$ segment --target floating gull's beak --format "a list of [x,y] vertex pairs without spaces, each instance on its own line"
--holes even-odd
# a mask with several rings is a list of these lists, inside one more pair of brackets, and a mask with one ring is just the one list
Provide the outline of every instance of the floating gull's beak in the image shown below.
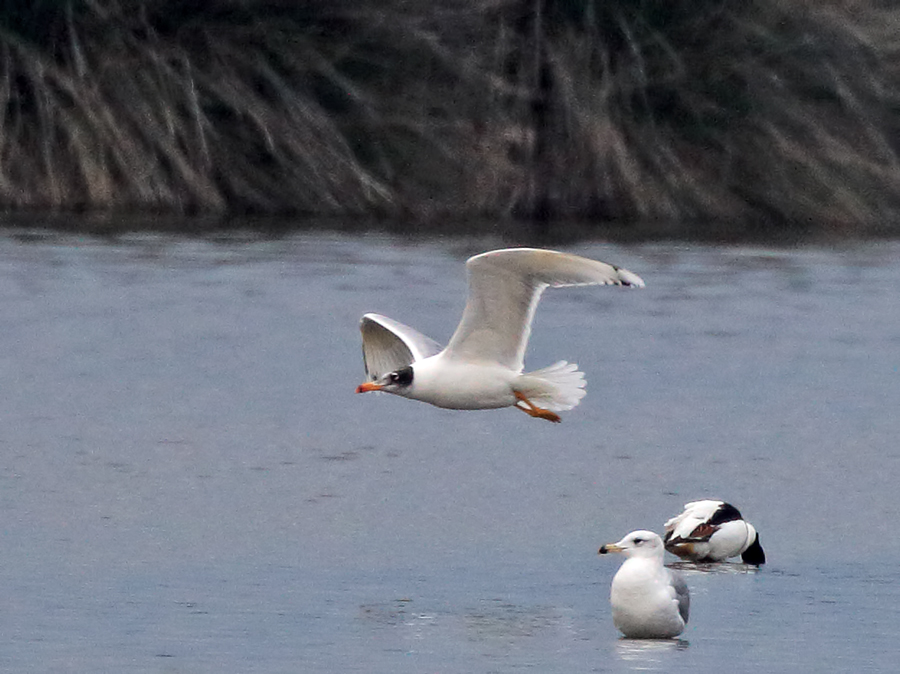
[[612,543],[613,544],[607,544],[600,547],[598,554],[606,554],[616,552],[622,552],[622,548],[616,544]]
[[359,385],[356,389],[355,393],[362,393],[381,390],[383,387],[382,385],[372,382],[366,382]]

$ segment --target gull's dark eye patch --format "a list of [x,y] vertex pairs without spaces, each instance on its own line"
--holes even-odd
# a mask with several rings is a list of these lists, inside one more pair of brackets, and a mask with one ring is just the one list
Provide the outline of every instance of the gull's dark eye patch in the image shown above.
[[632,540],[635,545],[639,545],[643,543],[644,541],[644,539],[640,538],[636,538]]
[[407,366],[390,374],[389,377],[391,382],[401,386],[409,386],[413,380],[413,369],[411,366]]

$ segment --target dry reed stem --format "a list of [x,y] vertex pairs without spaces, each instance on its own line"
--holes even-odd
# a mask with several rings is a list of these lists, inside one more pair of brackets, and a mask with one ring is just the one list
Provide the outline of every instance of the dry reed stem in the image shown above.
[[863,227],[895,218],[900,201],[900,99],[900,8],[861,0],[756,0],[749,2],[650,3],[537,0],[311,2],[212,0],[202,7],[165,0],[88,0],[59,4],[62,12],[45,35],[20,33],[0,22],[0,202],[7,207],[150,209],[215,212],[241,210],[330,214],[397,213],[433,218],[439,214],[510,216],[541,204],[555,216],[635,220],[760,219],[775,228],[812,223]]

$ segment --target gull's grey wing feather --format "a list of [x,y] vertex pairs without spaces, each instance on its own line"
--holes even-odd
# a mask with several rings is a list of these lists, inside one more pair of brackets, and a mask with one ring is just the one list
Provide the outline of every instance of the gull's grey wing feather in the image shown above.
[[674,588],[678,605],[679,612],[685,624],[688,622],[690,605],[690,597],[688,587],[682,575],[669,569],[670,576],[670,580]]
[[440,352],[442,348],[440,344],[410,327],[387,317],[372,313],[364,315],[359,323],[362,335],[363,355],[366,374],[370,381],[382,375],[389,373]]
[[470,258],[467,262],[468,296],[462,319],[447,347],[447,356],[467,360],[496,362],[521,372],[533,315],[544,288],[580,285],[622,285],[640,287],[645,284],[636,274],[609,264],[569,254],[541,249],[517,248],[491,251]]

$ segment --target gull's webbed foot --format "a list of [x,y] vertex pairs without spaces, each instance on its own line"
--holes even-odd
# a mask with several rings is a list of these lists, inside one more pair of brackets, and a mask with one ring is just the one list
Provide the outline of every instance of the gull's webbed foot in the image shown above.
[[[561,417],[552,411],[534,405],[525,395],[518,391],[512,391],[518,402],[513,406],[533,417],[547,420],[554,423],[561,423]],[[523,402],[525,406],[522,406]]]

